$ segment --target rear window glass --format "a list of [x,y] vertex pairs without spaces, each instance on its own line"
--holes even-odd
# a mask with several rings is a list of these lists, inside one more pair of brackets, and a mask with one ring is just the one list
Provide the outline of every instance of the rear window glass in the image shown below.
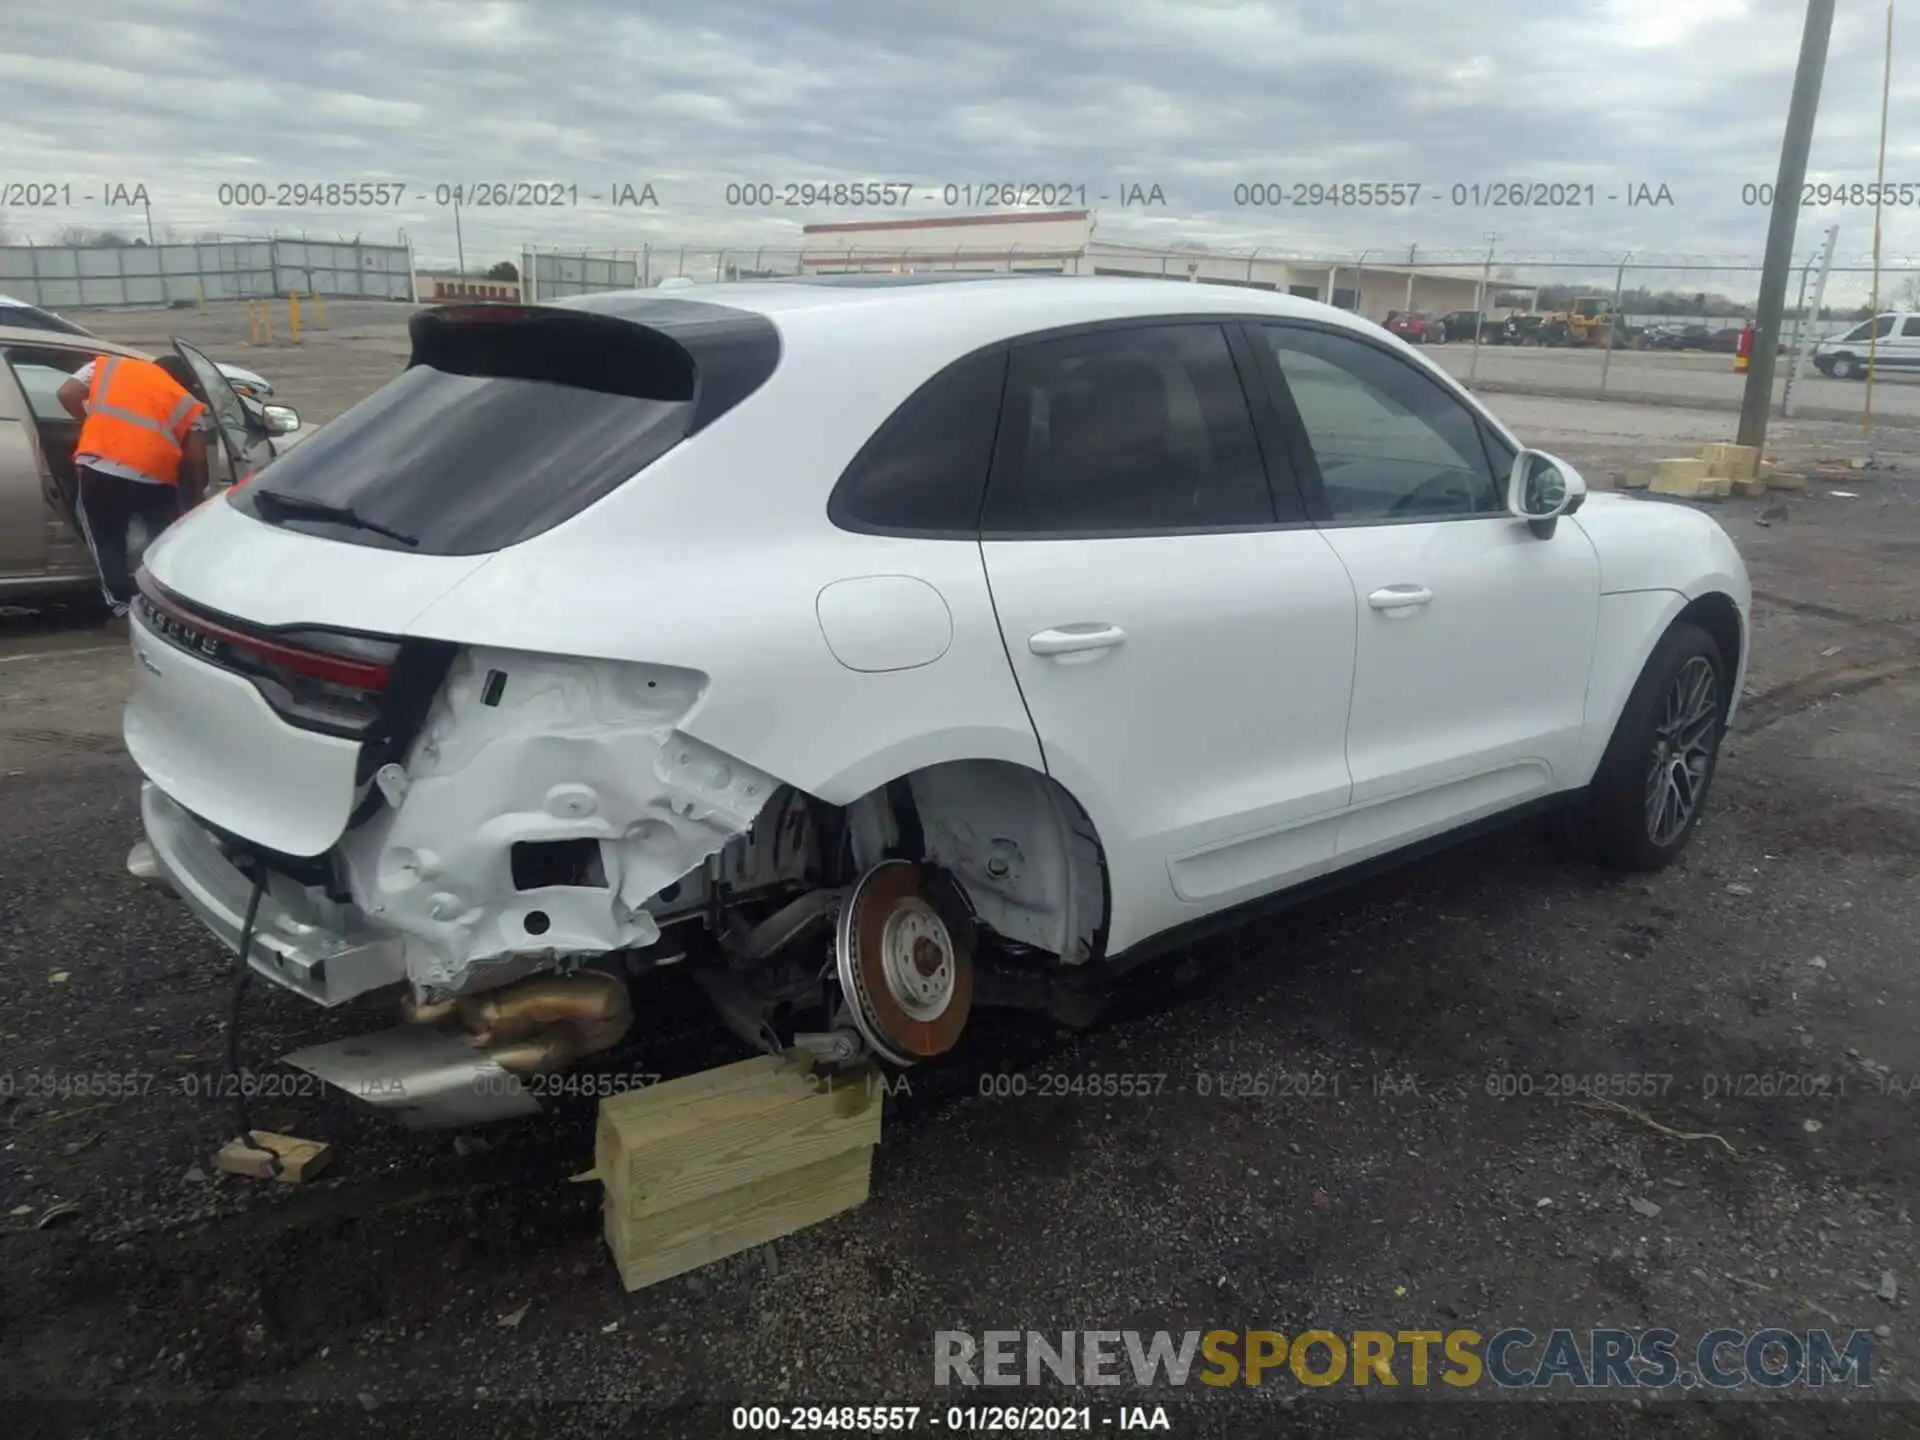
[[585,315],[518,324],[506,318],[462,323],[434,320],[417,330],[413,366],[275,462],[233,502],[265,522],[350,543],[444,555],[484,554],[526,540],[576,514],[637,475],[687,435],[695,404],[694,365],[688,353],[656,330]]

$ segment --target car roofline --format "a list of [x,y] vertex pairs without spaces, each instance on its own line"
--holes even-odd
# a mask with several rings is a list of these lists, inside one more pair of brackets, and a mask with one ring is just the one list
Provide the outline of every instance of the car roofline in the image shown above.
[[95,336],[30,328],[0,325],[0,344],[9,346],[26,345],[44,349],[64,349],[81,353],[112,354],[129,358],[149,360],[155,358],[151,352]]
[[777,325],[803,309],[818,317],[842,311],[847,325],[882,331],[910,308],[916,322],[937,323],[943,315],[963,315],[976,305],[1005,305],[1008,296],[1018,296],[1021,321],[1007,325],[1006,337],[1088,323],[1170,315],[1233,314],[1313,321],[1376,336],[1380,327],[1368,317],[1315,300],[1262,289],[1148,277],[1013,274],[963,276],[966,283],[942,284],[913,275],[893,284],[826,285],[795,277],[767,277],[659,291],[654,289],[598,292],[539,303],[547,307],[603,313],[646,324],[642,309],[681,301],[765,317]]

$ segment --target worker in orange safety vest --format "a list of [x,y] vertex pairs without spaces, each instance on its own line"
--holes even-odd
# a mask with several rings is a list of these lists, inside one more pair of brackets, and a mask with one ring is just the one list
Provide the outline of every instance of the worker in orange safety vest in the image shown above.
[[125,615],[133,598],[133,573],[147,544],[199,501],[207,480],[206,437],[200,419],[208,410],[187,388],[192,373],[178,356],[168,356],[157,362],[104,354],[72,375],[57,391],[61,403],[82,425],[74,456],[78,487],[75,510],[80,531],[93,557],[106,598],[115,616]]

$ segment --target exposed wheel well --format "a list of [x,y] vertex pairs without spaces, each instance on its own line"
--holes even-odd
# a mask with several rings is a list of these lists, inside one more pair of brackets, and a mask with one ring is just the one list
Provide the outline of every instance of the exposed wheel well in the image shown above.
[[1723,714],[1733,705],[1733,680],[1740,674],[1744,637],[1740,614],[1733,600],[1722,592],[1713,592],[1701,596],[1689,603],[1676,618],[1674,623],[1690,621],[1699,625],[1713,638],[1728,666],[1726,691],[1723,700]]
[[979,921],[1004,941],[1056,955],[1067,964],[1093,963],[1104,955],[1111,897],[1104,849],[1087,811],[1063,785],[1043,773],[1002,760],[964,760],[923,767],[874,790],[847,808],[855,861],[862,868],[900,850],[913,849],[951,874],[965,893]]

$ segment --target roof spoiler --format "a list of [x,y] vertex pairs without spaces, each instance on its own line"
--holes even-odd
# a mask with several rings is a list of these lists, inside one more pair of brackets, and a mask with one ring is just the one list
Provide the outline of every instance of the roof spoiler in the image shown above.
[[687,434],[695,433],[758,389],[777,367],[780,351],[779,333],[763,315],[729,306],[617,292],[556,305],[465,303],[437,306],[419,312],[409,321],[410,367],[423,364],[446,373],[542,382],[650,400],[694,402]]

